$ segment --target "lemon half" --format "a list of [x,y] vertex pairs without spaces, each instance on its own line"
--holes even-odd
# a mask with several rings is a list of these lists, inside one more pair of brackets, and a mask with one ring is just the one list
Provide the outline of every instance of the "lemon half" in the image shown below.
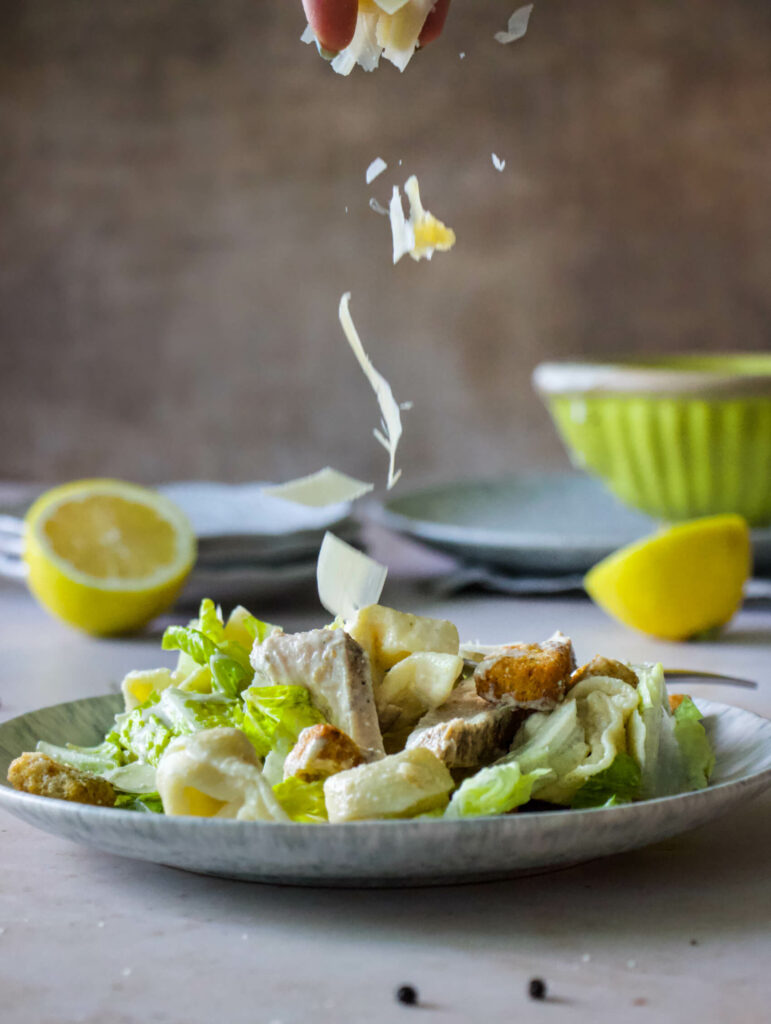
[[720,515],[698,519],[672,526],[651,537],[618,550],[592,568],[584,579],[585,588],[594,601],[609,614],[625,624],[651,635],[669,640],[681,640],[727,623],[742,604],[743,585],[751,572],[751,552],[749,531],[746,521],[738,515]]
[[35,502],[25,517],[24,559],[27,565],[29,588],[44,607],[64,621],[97,636],[125,632],[139,628],[174,602],[196,558],[196,539],[187,517],[174,503],[153,490],[116,480],[96,479],[75,482],[49,490]]

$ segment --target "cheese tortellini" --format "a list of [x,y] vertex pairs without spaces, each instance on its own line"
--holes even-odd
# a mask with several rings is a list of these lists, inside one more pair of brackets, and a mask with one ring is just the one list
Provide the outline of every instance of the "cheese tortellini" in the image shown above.
[[259,759],[245,734],[236,728],[218,727],[179,737],[169,745],[158,766],[156,780],[165,813],[169,815],[189,815],[205,817],[232,818],[248,821],[290,821],[261,772]]

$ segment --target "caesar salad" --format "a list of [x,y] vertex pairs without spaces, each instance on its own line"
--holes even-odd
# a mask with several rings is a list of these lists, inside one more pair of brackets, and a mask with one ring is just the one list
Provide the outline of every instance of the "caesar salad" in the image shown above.
[[124,705],[99,746],[54,745],[44,739],[12,762],[7,776],[14,788],[37,795],[140,812],[261,822],[338,823],[377,819],[434,818],[458,819],[540,809],[604,807],[706,788],[715,760],[696,705],[685,695],[668,695],[660,664],[631,664],[599,655],[578,667],[571,640],[559,632],[541,642],[514,642],[491,647],[461,643],[454,623],[373,604],[321,628],[293,634],[258,619],[240,605],[226,618],[210,599],[202,601],[198,617],[187,626],[170,626],[163,635],[162,649],[178,652],[176,667],[128,672],[121,685]]

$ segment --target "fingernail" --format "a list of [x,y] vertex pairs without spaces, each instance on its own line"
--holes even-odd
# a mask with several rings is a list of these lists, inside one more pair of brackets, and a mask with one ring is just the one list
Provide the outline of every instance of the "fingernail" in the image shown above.
[[322,46],[318,40],[316,40],[317,51],[322,58],[327,61],[331,61],[338,55],[338,51],[330,50]]

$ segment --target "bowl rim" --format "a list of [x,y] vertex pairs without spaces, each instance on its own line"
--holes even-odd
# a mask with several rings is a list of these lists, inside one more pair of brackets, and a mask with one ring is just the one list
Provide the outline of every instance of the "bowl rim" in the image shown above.
[[[533,384],[537,392],[544,397],[593,394],[602,395],[636,394],[657,397],[675,397],[679,395],[697,395],[704,398],[718,398],[771,397],[771,353],[700,353],[632,357],[617,359],[589,359],[550,361],[537,365],[532,376]],[[753,369],[749,373],[730,368],[729,362],[737,363],[743,360],[751,360],[755,365],[767,360],[768,370]],[[687,367],[689,362],[695,363],[693,368]]]

